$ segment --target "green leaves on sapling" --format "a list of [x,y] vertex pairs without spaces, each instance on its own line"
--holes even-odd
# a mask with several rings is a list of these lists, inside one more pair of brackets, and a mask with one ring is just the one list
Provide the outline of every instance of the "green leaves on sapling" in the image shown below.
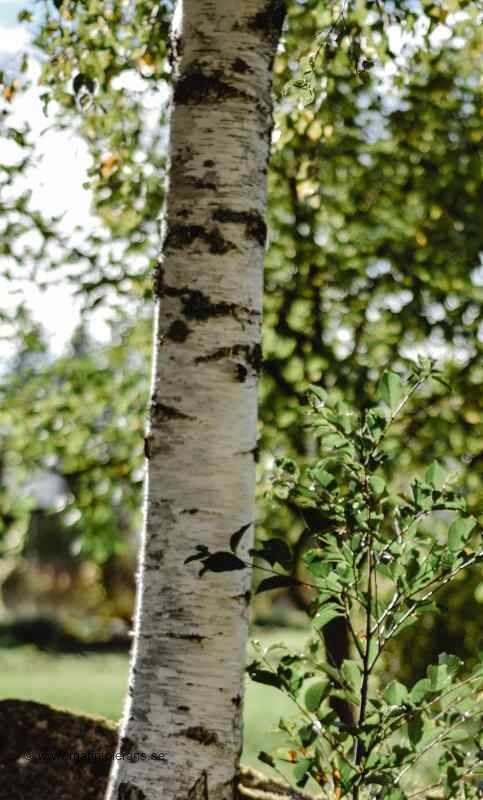
[[458,517],[451,525],[448,531],[448,546],[451,552],[459,552],[468,540],[477,523],[475,519],[471,517]]
[[409,695],[407,688],[395,679],[386,688],[383,695],[386,702],[392,706],[400,706],[406,702],[407,702]]
[[326,603],[321,608],[314,616],[312,622],[314,629],[318,631],[322,629],[331,621],[336,618],[344,615],[344,611],[334,603]]
[[432,486],[437,490],[442,490],[447,480],[447,473],[436,460],[427,468],[425,475],[425,481]]
[[378,396],[392,411],[396,408],[404,396],[405,392],[401,377],[396,373],[392,371],[387,371],[383,373],[378,386]]
[[[441,772],[446,797],[456,797],[474,754],[467,744],[470,696],[477,705],[483,682],[483,665],[479,665],[468,678],[459,679],[462,664],[456,656],[441,654],[437,663],[428,665],[426,677],[409,687],[394,679],[380,692],[376,667],[387,643],[426,614],[440,611],[436,593],[469,566],[483,559],[481,527],[467,512],[465,501],[450,487],[446,468],[436,460],[428,466],[423,477],[413,478],[408,495],[398,479],[397,495],[392,491],[384,466],[386,435],[424,380],[432,376],[433,364],[420,362],[406,381],[390,369],[382,375],[377,391],[382,405],[367,410],[362,420],[337,395],[316,387],[310,387],[308,426],[320,444],[320,452],[311,464],[300,466],[290,458],[277,458],[272,481],[275,498],[299,507],[312,546],[301,555],[314,598],[308,608],[313,634],[303,654],[259,649],[247,672],[253,680],[284,692],[295,702],[299,722],[280,722],[280,731],[290,742],[284,755],[262,754],[264,762],[275,767],[279,758],[292,766],[291,781],[302,787],[312,776],[328,797],[337,789],[337,798],[405,800],[406,772],[409,780],[419,757],[437,744],[444,753]],[[279,535],[259,543],[250,553],[258,567],[272,573],[259,582],[257,593],[296,586],[294,549]],[[245,565],[235,552],[248,527],[248,523],[230,536],[231,552],[210,553],[203,544],[186,561],[202,561],[202,572],[238,570]],[[336,666],[324,646],[328,625],[336,620],[345,627],[352,645],[349,656]],[[353,723],[350,727],[337,713],[340,702],[352,710]],[[441,531],[448,515],[456,513],[444,536]],[[391,438],[402,436],[394,425]]]
[[319,708],[328,688],[328,684],[326,680],[317,679],[307,687],[304,697],[305,708],[310,712],[316,712]]

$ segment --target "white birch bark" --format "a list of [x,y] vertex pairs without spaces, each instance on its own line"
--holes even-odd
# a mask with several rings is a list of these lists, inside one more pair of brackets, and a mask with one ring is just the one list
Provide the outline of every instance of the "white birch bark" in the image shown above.
[[[222,800],[233,797],[241,744],[241,719],[250,580],[249,570],[198,577],[199,563],[182,564],[198,543],[206,544],[211,551],[227,550],[231,533],[254,518],[257,372],[261,363],[260,333],[265,236],[266,176],[271,124],[271,67],[283,18],[282,2],[274,0],[179,0],[173,20],[173,53],[174,87],[170,120],[169,168],[162,254],[155,281],[157,303],[149,431],[146,439],[147,475],[144,541],[141,559],[134,655],[120,741],[121,758],[115,761],[107,795],[108,800]],[[165,755],[162,760],[151,759],[152,753]]]

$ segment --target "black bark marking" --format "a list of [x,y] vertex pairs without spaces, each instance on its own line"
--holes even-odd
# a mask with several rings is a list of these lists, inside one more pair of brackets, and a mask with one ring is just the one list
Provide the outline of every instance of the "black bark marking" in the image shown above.
[[247,237],[254,239],[260,246],[264,247],[266,241],[267,227],[262,215],[255,211],[249,211],[245,212],[219,208],[213,215],[214,220],[221,222],[240,224],[244,224]]
[[192,515],[193,515],[199,512],[199,509],[197,508],[191,508],[189,509],[184,509],[179,513],[186,513]]
[[186,320],[204,321],[215,317],[232,316],[238,320],[241,313],[248,317],[259,317],[261,312],[251,308],[234,303],[223,302],[212,302],[209,297],[199,290],[195,290],[185,286],[179,288],[170,286],[165,283],[163,266],[159,262],[155,267],[153,279],[153,293],[159,299],[166,297],[179,298],[183,306],[183,314]]
[[240,707],[242,700],[242,698],[240,694],[236,694],[232,699],[232,703],[237,707]]
[[127,737],[122,737],[120,740],[119,752],[123,755],[127,755],[133,752],[135,752],[136,748],[135,742],[131,739]]
[[[171,225],[168,230],[164,242],[163,250],[172,249],[182,249],[190,245],[197,239],[199,239],[208,245],[209,252],[216,254],[224,254],[229,251],[235,249],[235,245],[224,238],[221,234],[220,230],[216,226],[212,229],[208,231],[205,227],[198,225],[184,225],[180,223]],[[216,188],[213,183],[213,188]]]
[[143,791],[137,787],[132,784],[125,782],[119,783],[118,792],[118,800],[147,800],[147,797]]
[[234,71],[241,74],[245,74],[246,72],[250,72],[252,71],[250,67],[244,59],[237,57],[232,63],[232,67]]
[[200,356],[195,358],[195,363],[202,363],[212,361],[217,361],[223,358],[232,354],[234,348],[226,347],[222,347],[205,356]]
[[215,162],[213,160],[209,159],[203,162],[203,166],[209,168],[211,168],[215,166]]
[[164,559],[164,551],[160,549],[159,550],[153,551],[148,551],[148,558],[149,558],[154,561],[157,562],[158,565],[162,563]]
[[235,377],[236,381],[242,383],[246,381],[248,374],[248,370],[245,365],[240,363],[235,363]]
[[151,417],[157,420],[174,419],[183,419],[187,420],[193,418],[185,414],[174,407],[165,404],[154,400],[151,402],[150,411]]
[[254,97],[227,82],[222,70],[215,70],[210,73],[205,73],[199,63],[195,62],[177,79],[172,97],[175,104],[186,104],[215,103],[223,99],[235,98],[253,101]]
[[219,740],[216,732],[209,730],[203,726],[193,726],[182,730],[175,736],[184,736],[206,746],[218,744]]
[[151,456],[151,451],[152,437],[148,434],[144,439],[144,452],[145,458],[149,460]]
[[[213,361],[218,361],[226,357],[242,357],[245,361],[247,365],[251,367],[255,374],[259,373],[261,369],[263,360],[261,347],[258,343],[254,345],[235,345],[232,347],[221,347],[209,354],[195,358],[195,364],[203,363]],[[242,366],[237,364],[236,366]]]
[[190,328],[186,324],[183,320],[177,319],[170,325],[166,334],[166,337],[172,341],[180,343],[183,343],[187,338],[191,332]]
[[184,314],[187,319],[192,320],[205,321],[214,317],[220,317],[234,315],[237,308],[236,304],[224,302],[211,302],[209,298],[199,290],[185,290],[181,290],[180,298],[183,305]]
[[175,212],[177,217],[187,218],[189,215],[190,217],[190,210],[185,208],[181,208]]
[[189,707],[185,705],[179,705],[178,707],[177,705],[177,710],[181,712],[185,713],[190,711],[190,707]]
[[167,638],[189,641],[194,641],[200,643],[207,637],[197,634],[179,634],[172,632],[167,633]]
[[193,184],[194,188],[202,190],[204,189],[213,191],[217,191],[217,187],[215,183],[201,179],[196,179]]
[[250,590],[248,590],[242,594],[233,596],[231,599],[236,599],[234,600],[241,601],[244,605],[248,606],[250,602],[252,594]]

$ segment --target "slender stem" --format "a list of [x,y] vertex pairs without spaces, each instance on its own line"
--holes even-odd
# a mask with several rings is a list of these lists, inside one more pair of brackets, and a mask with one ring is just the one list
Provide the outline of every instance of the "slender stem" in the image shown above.
[[346,621],[353,640],[359,655],[363,659],[364,657],[364,650],[360,642],[351,620],[350,611],[346,603],[345,606]]
[[[370,532],[367,542],[368,568],[367,600],[366,619],[366,645],[363,660],[363,674],[361,690],[361,699],[359,715],[357,726],[357,733],[359,733],[365,719],[367,705],[370,673],[370,649],[372,637],[371,628],[372,602],[372,580],[374,565],[372,549],[372,535]],[[355,762],[358,768],[364,755],[364,750],[360,738],[357,738]],[[353,800],[359,800],[359,784],[353,788]]]

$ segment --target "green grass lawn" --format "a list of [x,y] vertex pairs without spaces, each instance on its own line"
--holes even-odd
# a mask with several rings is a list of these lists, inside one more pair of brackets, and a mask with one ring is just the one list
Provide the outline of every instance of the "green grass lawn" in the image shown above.
[[[34,700],[66,708],[75,711],[96,714],[116,720],[120,717],[127,684],[128,655],[90,655],[86,656],[50,655],[28,648],[9,649],[0,650],[0,699],[15,698]],[[276,689],[255,684],[247,678],[244,721],[244,746],[243,763],[259,767],[256,756],[261,749],[270,750],[278,740],[273,731],[281,716],[293,713],[293,704]],[[307,637],[307,632],[297,629],[259,629],[253,635],[267,645],[283,641],[291,648],[301,648]]]

